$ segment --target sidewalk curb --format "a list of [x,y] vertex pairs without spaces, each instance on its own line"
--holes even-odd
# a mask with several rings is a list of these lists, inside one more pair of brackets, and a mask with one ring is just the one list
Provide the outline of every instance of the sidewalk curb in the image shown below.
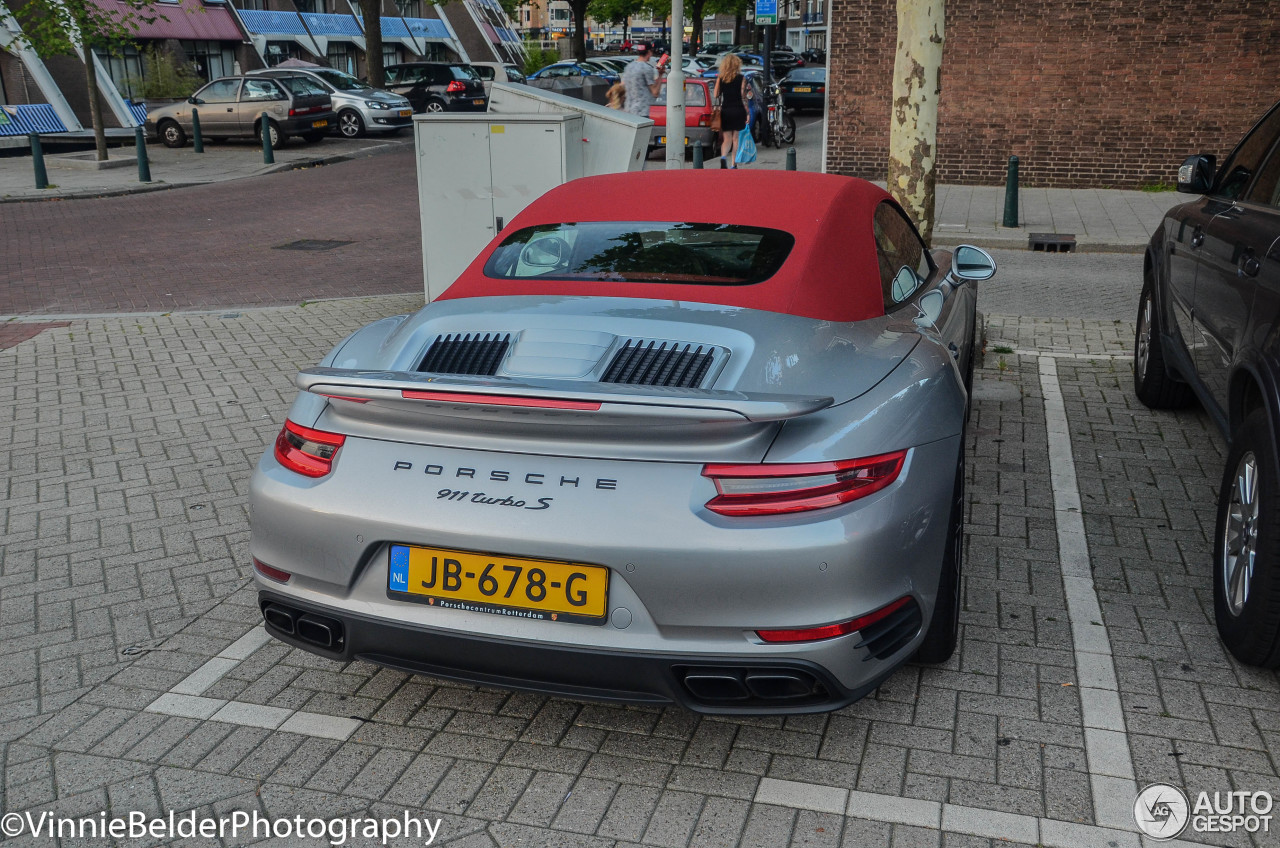
[[[964,244],[989,249],[1020,250],[1029,252],[1027,237],[1003,237],[978,234],[968,237],[962,234],[950,233],[941,236],[935,232],[932,243],[934,247],[952,248]],[[1077,238],[1076,247],[1073,253],[1102,253],[1141,254],[1147,246],[1147,242],[1108,242],[1092,241],[1086,238]]]
[[381,155],[400,149],[405,145],[381,143],[374,146],[356,151],[337,153],[326,156],[319,156],[266,166],[242,175],[225,179],[216,179],[166,182],[158,180],[153,182],[111,188],[89,189],[56,194],[13,196],[0,196],[0,203],[24,203],[87,199],[138,194],[246,179],[317,166],[333,164]]

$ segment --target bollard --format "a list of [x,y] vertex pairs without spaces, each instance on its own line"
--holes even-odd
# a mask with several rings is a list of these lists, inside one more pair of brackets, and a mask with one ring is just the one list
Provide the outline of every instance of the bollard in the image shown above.
[[1010,155],[1008,164],[1003,221],[1003,227],[1015,228],[1019,226],[1018,191],[1018,174],[1019,158],[1015,155]]
[[199,153],[203,153],[204,151],[201,127],[198,113],[198,109],[192,108],[193,145],[194,152]]
[[42,146],[38,134],[34,133],[30,133],[28,137],[33,159],[35,186],[36,189],[48,189],[48,180],[43,155]]
[[261,112],[260,127],[262,139],[263,158],[264,164],[274,164],[274,158],[270,135],[270,123],[267,112]]
[[697,144],[693,146],[692,155],[692,168],[697,169],[704,169],[704,156],[702,144]]
[[797,170],[797,151],[795,147],[789,147],[786,154],[786,162],[785,169],[789,171],[793,171]]
[[152,181],[146,147],[146,142],[143,128],[140,126],[135,128],[135,147],[139,181],[145,183]]

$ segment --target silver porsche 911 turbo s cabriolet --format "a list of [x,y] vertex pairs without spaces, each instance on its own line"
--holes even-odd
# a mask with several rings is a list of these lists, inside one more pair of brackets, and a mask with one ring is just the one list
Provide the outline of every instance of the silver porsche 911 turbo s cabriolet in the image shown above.
[[[977,329],[976,283],[995,273],[992,258],[975,247],[930,252],[890,195],[863,180],[792,172],[662,171],[577,179],[537,199],[509,224],[441,297],[418,312],[375,322],[344,339],[319,365],[298,374],[299,396],[251,480],[252,558],[266,627],[276,639],[338,661],[356,659],[442,678],[591,699],[678,704],[703,712],[770,713],[827,711],[861,698],[905,661],[943,662],[956,647],[963,539],[964,435]],[[683,198],[679,221],[649,198]]]

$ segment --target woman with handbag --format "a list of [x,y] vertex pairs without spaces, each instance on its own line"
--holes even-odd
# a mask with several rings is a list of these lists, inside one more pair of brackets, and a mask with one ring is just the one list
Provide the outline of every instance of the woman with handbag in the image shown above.
[[[718,108],[721,136],[721,149],[720,164],[721,170],[728,167],[737,168],[736,159],[738,148],[738,134],[746,125],[748,112],[747,99],[749,95],[741,69],[741,60],[735,54],[727,53],[720,60],[714,91],[714,99],[722,105]],[[716,116],[713,112],[712,125],[714,129]],[[732,165],[725,164],[727,156]]]

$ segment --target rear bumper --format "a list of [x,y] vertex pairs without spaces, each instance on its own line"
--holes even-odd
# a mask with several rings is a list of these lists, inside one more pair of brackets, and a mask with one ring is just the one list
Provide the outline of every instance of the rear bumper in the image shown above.
[[[337,122],[337,114],[331,111],[323,113],[316,113],[278,121],[281,131],[290,134],[301,134],[311,132],[327,132],[335,127]],[[315,123],[321,121],[325,122],[324,126],[316,128]]]
[[[686,144],[691,147],[697,145],[708,148],[713,146],[715,133],[709,127],[686,127],[685,131],[687,140]],[[651,131],[650,146],[655,148],[664,144],[659,140],[667,135],[667,127],[654,126]]]
[[[696,712],[720,714],[766,714],[827,712],[847,705],[872,692],[895,670],[897,664],[881,669],[876,678],[853,689],[845,688],[822,666],[803,659],[720,657],[578,649],[566,646],[477,637],[370,617],[297,600],[268,589],[258,593],[267,631],[280,641],[337,661],[360,660],[406,672],[480,685],[536,692],[549,695],[610,702],[663,704],[676,703]],[[906,620],[896,625],[909,630],[919,626],[919,607],[912,605]],[[860,640],[859,633],[833,642]],[[465,669],[457,664],[465,657]]]
[[487,97],[482,95],[477,97],[469,97],[465,98],[459,97],[446,101],[446,109],[449,111],[468,112],[483,112],[487,111]]

